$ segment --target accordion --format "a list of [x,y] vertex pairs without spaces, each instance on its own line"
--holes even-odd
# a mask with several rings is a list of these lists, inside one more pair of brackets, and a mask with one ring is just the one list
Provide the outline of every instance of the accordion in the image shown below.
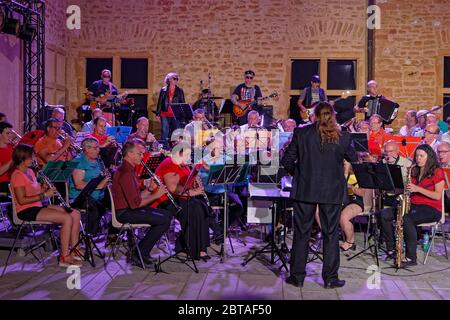
[[372,115],[377,114],[382,118],[383,122],[390,122],[394,120],[397,114],[399,108],[399,104],[389,100],[382,96],[378,96],[376,97],[372,97],[368,100],[367,105],[368,111],[366,115],[367,118],[371,117]]

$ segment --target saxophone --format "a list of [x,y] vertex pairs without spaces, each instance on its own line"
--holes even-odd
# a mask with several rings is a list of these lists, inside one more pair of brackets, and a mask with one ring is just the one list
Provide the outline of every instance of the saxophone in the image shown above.
[[404,215],[410,211],[410,192],[406,188],[406,186],[410,183],[411,179],[411,174],[412,166],[407,169],[407,178],[404,193],[398,196],[398,199],[400,203],[397,210],[396,225],[395,232],[396,242],[395,246],[396,250],[396,254],[395,265],[397,269],[400,268],[403,257],[403,240],[404,236],[403,227],[403,219]]

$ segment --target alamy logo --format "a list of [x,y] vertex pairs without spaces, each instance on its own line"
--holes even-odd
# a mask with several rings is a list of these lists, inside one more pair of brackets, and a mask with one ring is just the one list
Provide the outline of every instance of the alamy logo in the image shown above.
[[71,5],[67,7],[66,12],[67,16],[66,25],[69,30],[80,30],[81,28],[81,10],[79,6],[75,5]]
[[71,290],[75,289],[80,290],[81,288],[81,270],[79,266],[75,266],[74,265],[67,267],[66,273],[71,275],[67,278],[66,284],[68,289]]
[[366,282],[366,285],[369,290],[380,289],[381,289],[381,275],[380,268],[376,265],[371,265],[367,268],[366,273],[370,274]]
[[368,6],[367,13],[369,16],[367,20],[367,28],[371,30],[376,29],[380,29],[381,27],[381,10],[379,6],[375,5]]

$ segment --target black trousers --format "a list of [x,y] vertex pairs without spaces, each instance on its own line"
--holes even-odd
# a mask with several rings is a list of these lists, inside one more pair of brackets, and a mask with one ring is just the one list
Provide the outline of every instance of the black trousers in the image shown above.
[[141,252],[144,256],[148,257],[155,244],[168,229],[173,215],[170,211],[161,209],[154,209],[147,207],[141,207],[143,208],[131,209],[125,209],[117,211],[117,220],[122,223],[143,224],[150,224],[151,226],[144,237],[138,245]]
[[99,223],[102,217],[106,212],[108,206],[106,205],[104,200],[96,200],[90,196],[86,197],[81,203],[74,204],[76,209],[83,209],[87,210],[87,221],[86,230],[88,234],[92,235],[96,235],[98,231],[99,227]]
[[[431,206],[425,205],[411,205],[411,210],[403,218],[403,225],[404,237],[406,253],[406,257],[414,261],[417,261],[417,225],[424,223],[430,223],[439,221],[441,217],[441,212]],[[387,250],[392,251],[395,249],[395,239],[393,222],[396,218],[396,208],[388,208],[381,211],[381,218],[382,236],[386,242]]]
[[[294,201],[294,237],[291,252],[291,266],[290,273],[301,281],[305,278],[306,274],[305,270],[309,251],[309,242],[317,204],[304,202]],[[320,217],[323,239],[323,250],[324,254],[323,259],[322,277],[325,282],[333,281],[338,279],[338,271],[340,263],[339,244],[339,223],[341,206],[338,204],[318,204],[320,211]]]

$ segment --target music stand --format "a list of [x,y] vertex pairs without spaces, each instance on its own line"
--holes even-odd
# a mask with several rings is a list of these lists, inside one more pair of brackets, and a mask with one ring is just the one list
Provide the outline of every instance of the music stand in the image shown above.
[[369,151],[368,142],[368,138],[366,133],[359,133],[355,132],[357,133],[350,133],[350,138],[353,143],[354,147],[356,152],[364,152],[368,153]]
[[223,241],[220,253],[221,257],[220,263],[223,263],[226,258],[227,252],[226,248],[226,244],[228,225],[228,212],[229,208],[228,199],[228,186],[243,182],[245,180],[248,173],[248,163],[242,164],[236,164],[214,165],[211,166],[208,176],[207,183],[208,186],[224,186],[224,215],[223,222],[224,224]]
[[115,139],[117,143],[121,143],[122,144],[126,142],[127,138],[131,132],[132,128],[133,127],[125,126],[115,126],[113,127],[107,127],[106,134],[108,136],[113,136]]
[[[79,240],[75,246],[74,245],[70,252],[71,253],[76,250],[80,257],[81,253],[77,249],[80,244],[84,242],[86,251],[85,250],[84,259],[90,263],[92,267],[96,267],[94,258],[93,247],[95,248],[99,257],[104,260],[105,256],[101,252],[94,240],[93,235],[87,232],[82,227],[81,235]],[[100,175],[90,180],[74,200],[71,205],[75,208],[81,208],[83,201],[86,205],[86,214],[89,214],[88,205],[88,198],[92,192],[96,190],[97,187],[105,177],[102,173]],[[89,229],[89,218],[87,218],[87,224],[86,229]]]
[[63,161],[60,160],[56,161],[48,161],[42,172],[49,178],[51,182],[60,182],[67,183],[74,169],[78,168],[79,161],[75,160],[67,161]]
[[[222,101],[219,111],[219,114],[228,114],[229,116],[229,121],[230,125],[232,124],[233,106],[234,106],[231,100],[232,99],[226,99]],[[223,126],[225,127],[225,117],[224,120]]]
[[392,136],[392,140],[396,141],[399,147],[399,154],[404,157],[408,158],[412,158],[415,150],[422,140],[422,138],[421,137],[401,136]]
[[[359,187],[367,189],[377,189],[381,191],[388,191],[395,192],[396,189],[403,189],[403,183],[401,171],[401,167],[384,163],[352,163],[352,167],[356,177]],[[369,230],[370,234],[368,240],[369,243],[372,238],[373,242],[369,247],[364,249],[347,259],[349,261],[366,252],[373,249],[374,252],[369,253],[374,256],[378,267],[379,267],[378,249],[385,250],[379,247],[379,237],[376,217],[374,213],[372,213],[369,219],[371,219],[371,230]]]
[[176,120],[179,124],[180,125],[184,127],[187,123],[193,119],[193,112],[192,108],[189,104],[185,103],[172,103],[174,104],[170,104]]

